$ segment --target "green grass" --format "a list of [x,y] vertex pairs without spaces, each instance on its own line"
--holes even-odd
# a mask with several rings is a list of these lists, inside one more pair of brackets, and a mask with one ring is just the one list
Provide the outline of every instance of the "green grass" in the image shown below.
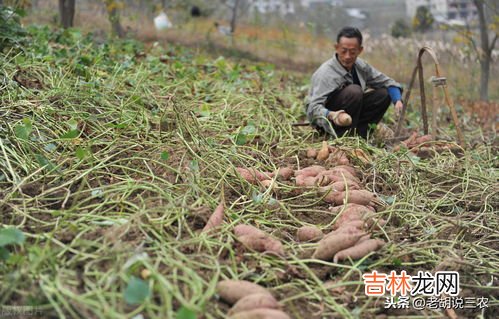
[[[457,311],[466,317],[483,318],[497,311],[498,217],[497,150],[488,138],[467,127],[467,141],[474,144],[459,157],[447,151],[425,161],[404,150],[394,152],[352,137],[330,141],[345,150],[360,171],[365,188],[376,192],[389,203],[377,214],[389,221],[385,227],[372,235],[389,243],[379,252],[355,262],[336,264],[301,257],[313,244],[298,244],[294,238],[297,227],[314,223],[328,231],[335,217],[313,189],[297,196],[293,185],[278,183],[277,195],[250,185],[237,176],[234,167],[247,166],[269,171],[283,165],[303,167],[314,163],[303,155],[308,147],[319,147],[321,139],[308,128],[290,126],[303,118],[303,96],[308,77],[276,70],[270,65],[216,58],[175,46],[144,48],[139,42],[109,40],[99,45],[77,31],[53,32],[43,29],[31,29],[32,41],[25,52],[10,51],[0,57],[3,66],[0,96],[0,227],[16,227],[26,236],[24,243],[6,246],[12,255],[0,264],[0,306],[26,305],[39,307],[43,317],[93,318],[131,318],[141,313],[146,318],[188,318],[193,313],[200,318],[222,318],[229,307],[216,299],[215,284],[225,278],[246,279],[269,288],[293,318],[373,317],[383,311],[383,301],[365,297],[361,274],[374,268],[382,271],[459,270],[464,296],[489,297],[489,310]],[[282,240],[287,254],[283,259],[242,250],[235,240],[230,228],[239,223],[253,224]],[[214,237],[198,234],[223,194],[226,201],[226,225]],[[405,311],[408,317],[442,317],[442,311]],[[356,147],[365,151],[373,161],[366,164],[351,154]],[[418,113],[410,113],[409,120],[417,121]]]

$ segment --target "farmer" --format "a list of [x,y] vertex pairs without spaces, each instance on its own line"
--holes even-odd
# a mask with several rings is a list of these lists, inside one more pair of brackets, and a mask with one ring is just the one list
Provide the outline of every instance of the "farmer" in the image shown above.
[[358,57],[363,50],[361,33],[357,28],[345,27],[338,33],[335,47],[336,53],[333,57],[322,64],[314,73],[311,80],[311,86],[306,105],[307,118],[313,127],[330,134],[341,136],[346,133],[359,135],[366,139],[370,128],[370,124],[378,124],[392,101],[395,106],[395,110],[398,115],[404,106],[401,100],[401,88],[400,84],[374,68],[365,61]]

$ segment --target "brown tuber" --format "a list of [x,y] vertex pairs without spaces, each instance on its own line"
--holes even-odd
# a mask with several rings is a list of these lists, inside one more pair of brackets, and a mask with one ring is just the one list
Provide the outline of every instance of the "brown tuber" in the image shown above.
[[325,141],[322,142],[322,147],[317,154],[317,155],[316,159],[320,161],[325,161],[329,156],[329,152],[328,143]]
[[247,311],[237,313],[229,317],[229,319],[290,319],[290,317],[285,313],[279,310],[271,309],[266,309],[263,308],[259,309],[255,309]]
[[273,296],[268,293],[256,293],[244,297],[237,301],[230,310],[228,314],[229,316],[240,312],[252,310],[257,309],[279,309],[279,304]]
[[208,232],[215,228],[219,227],[223,223],[224,215],[224,204],[223,197],[222,195],[222,199],[218,206],[217,206],[215,210],[208,220],[207,223],[203,229],[202,232]]
[[323,233],[318,227],[314,226],[301,226],[297,231],[297,237],[298,241],[302,242],[306,242],[313,241],[321,239],[324,235]]
[[272,294],[263,287],[251,282],[243,280],[223,280],[216,285],[216,291],[220,298],[230,305],[234,304],[241,299],[247,296],[258,293],[263,294]]
[[327,261],[331,260],[336,253],[352,246],[366,233],[359,232],[355,234],[341,233],[336,233],[325,237],[320,241],[318,246],[311,258],[319,259]]
[[364,240],[359,240],[359,242],[352,247],[342,250],[335,254],[334,259],[335,264],[336,262],[344,260],[348,258],[354,259],[358,259],[363,257],[370,253],[379,249],[384,246],[384,241],[379,239],[368,239]]

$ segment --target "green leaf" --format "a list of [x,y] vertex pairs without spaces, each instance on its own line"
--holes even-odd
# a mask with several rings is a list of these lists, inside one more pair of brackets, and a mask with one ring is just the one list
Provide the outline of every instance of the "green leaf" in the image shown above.
[[14,130],[15,136],[19,138],[24,140],[28,140],[28,136],[29,134],[24,125],[16,125],[14,128]]
[[246,134],[242,133],[240,133],[235,136],[235,143],[240,146],[246,144],[247,140]]
[[48,143],[50,144],[45,145],[44,150],[48,151],[46,152],[51,152],[55,150],[58,147],[54,144],[52,143]]
[[199,171],[199,164],[197,160],[192,160],[189,164],[189,166],[190,170],[195,171]]
[[392,265],[395,266],[399,267],[402,266],[402,260],[398,258],[394,258],[392,261]]
[[197,319],[197,317],[196,313],[192,310],[183,306],[177,311],[176,318],[177,319]]
[[131,305],[140,304],[146,300],[150,294],[149,287],[148,283],[134,276],[132,276],[129,281],[124,293],[124,298],[127,303]]
[[162,153],[161,151],[160,158],[165,161],[167,161],[168,160],[170,155],[169,156],[169,152],[165,151],[163,151]]
[[10,254],[8,250],[5,247],[1,247],[0,245],[0,260],[4,260],[5,261],[9,258]]
[[71,130],[77,130],[78,124],[78,122],[76,120],[72,119],[67,122],[67,123],[69,126]]
[[41,167],[45,167],[45,166],[50,170],[54,169],[55,167],[56,166],[52,163],[42,155],[40,154],[35,154],[35,157],[38,163]]
[[80,160],[82,160],[86,157],[88,153],[86,149],[81,147],[78,147],[75,152],[76,157]]
[[60,137],[62,139],[73,139],[79,136],[79,131],[74,129],[67,132]]
[[21,244],[24,242],[25,238],[24,234],[19,230],[15,228],[6,228],[4,229],[0,229],[0,247],[12,244]]
[[246,135],[250,135],[255,134],[256,130],[256,127],[253,125],[248,125],[244,127],[241,131],[241,133],[245,134]]

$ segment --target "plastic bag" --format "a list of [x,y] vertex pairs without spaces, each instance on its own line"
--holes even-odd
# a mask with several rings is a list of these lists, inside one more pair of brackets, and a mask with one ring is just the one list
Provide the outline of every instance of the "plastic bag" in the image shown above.
[[173,25],[169,19],[165,12],[161,12],[158,16],[154,18],[154,24],[156,29],[158,30],[162,30],[167,29],[173,27]]

